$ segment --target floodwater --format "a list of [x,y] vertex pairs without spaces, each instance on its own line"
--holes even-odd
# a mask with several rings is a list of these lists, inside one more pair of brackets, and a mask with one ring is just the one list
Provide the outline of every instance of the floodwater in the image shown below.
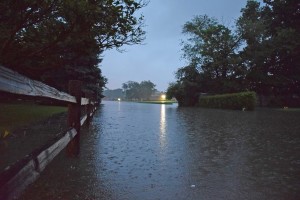
[[291,200],[300,198],[300,111],[273,109],[260,109],[250,112],[196,108],[179,108],[175,105],[164,105],[121,102],[104,102],[96,113],[89,127],[85,127],[82,131],[81,142],[81,154],[79,158],[67,158],[64,151],[51,163],[36,182],[27,189],[21,199],[70,199],[142,200],[171,199],[190,200],[196,199],[203,200],[228,199]]

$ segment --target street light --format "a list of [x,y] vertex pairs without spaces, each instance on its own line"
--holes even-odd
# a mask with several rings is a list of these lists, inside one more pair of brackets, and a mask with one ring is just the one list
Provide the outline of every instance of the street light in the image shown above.
[[161,100],[166,100],[166,95],[164,94],[161,95]]

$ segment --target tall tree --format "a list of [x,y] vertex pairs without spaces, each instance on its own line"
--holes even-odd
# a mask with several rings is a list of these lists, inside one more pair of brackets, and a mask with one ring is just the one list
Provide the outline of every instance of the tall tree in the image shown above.
[[192,106],[197,104],[200,93],[227,93],[240,91],[244,89],[244,82],[246,71],[243,65],[241,65],[241,58],[238,51],[240,43],[240,38],[229,29],[223,25],[219,24],[216,19],[205,15],[201,16],[197,16],[183,26],[183,33],[189,36],[187,40],[183,42],[183,57],[189,61],[190,65],[178,69],[176,73],[176,83],[171,83],[167,91],[168,98],[175,97],[181,106]]
[[155,84],[150,81],[143,81],[140,83],[133,81],[129,81],[127,82],[122,84],[122,88],[124,92],[126,99],[131,100],[148,100],[155,90]]
[[265,0],[263,7],[257,1],[248,1],[246,7],[241,10],[242,16],[238,19],[237,24],[238,30],[246,45],[241,54],[245,65],[248,67],[249,71],[247,78],[249,82],[249,87],[258,93],[263,95],[290,96],[297,94],[299,97],[300,85],[300,62],[299,58],[300,52],[300,32],[299,28],[300,18],[300,3],[296,0],[285,1],[275,0]]
[[205,16],[197,16],[183,26],[183,33],[189,36],[188,40],[183,43],[183,56],[189,61],[191,65],[195,65],[199,70],[202,73],[207,77],[209,82],[215,83],[205,90],[207,92],[219,93],[230,92],[241,90],[240,85],[237,80],[239,79],[243,80],[243,69],[240,64],[240,58],[237,51],[240,43],[239,37],[232,33],[232,31],[223,25],[219,24],[216,19]]
[[266,6],[265,4],[264,9],[269,12],[265,12],[271,19],[268,26],[268,32],[272,42],[271,45],[271,55],[268,61],[268,65],[270,66],[269,70],[272,75],[275,84],[273,85],[275,90],[272,92],[276,95],[281,95],[288,96],[296,94],[300,97],[300,26],[299,28],[300,21],[300,5],[299,1],[295,0],[284,1],[274,0],[265,0]]
[[248,87],[252,90],[254,90],[260,94],[266,94],[270,93],[270,83],[271,85],[270,75],[268,69],[267,61],[270,56],[271,52],[270,47],[271,43],[267,28],[269,20],[267,15],[264,14],[264,8],[260,7],[260,3],[255,1],[248,1],[246,7],[241,10],[242,15],[237,21],[237,30],[245,44],[243,49],[241,52],[241,56],[243,60],[243,63],[246,67],[248,71],[247,78],[248,83]]
[[142,81],[140,84],[140,97],[143,99],[149,100],[149,99],[151,96],[155,91],[155,84],[153,83],[149,80],[147,81]]
[[122,87],[124,90],[125,95],[126,99],[131,100],[139,100],[140,98],[140,84],[137,82],[133,81],[129,81],[127,82],[122,84]]
[[[97,69],[100,62],[99,56],[104,50],[112,48],[118,48],[125,44],[129,45],[141,43],[144,38],[143,23],[143,16],[136,17],[136,11],[146,5],[143,1],[127,0],[80,0],[76,1],[54,0],[34,0],[28,1],[4,0],[0,2],[0,29],[1,33],[0,40],[0,63],[35,79],[41,80],[53,84],[57,83],[59,88],[65,89],[67,81],[72,78],[81,79],[85,81],[90,79],[98,81],[90,81],[85,84],[87,88],[93,82],[93,88],[102,87],[105,82],[105,78],[101,74],[101,70]],[[50,80],[58,78],[59,81]]]

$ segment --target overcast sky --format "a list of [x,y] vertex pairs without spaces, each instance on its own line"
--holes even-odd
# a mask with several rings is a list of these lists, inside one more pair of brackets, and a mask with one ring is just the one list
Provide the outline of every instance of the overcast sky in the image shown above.
[[221,23],[230,27],[234,25],[235,21],[240,15],[241,8],[245,7],[247,0],[150,0],[149,4],[139,11],[145,16],[145,24],[146,38],[144,45],[124,46],[125,52],[121,53],[115,50],[106,51],[103,55],[103,61],[100,67],[103,74],[108,80],[107,88],[112,89],[122,88],[122,83],[129,81],[140,82],[144,80],[149,80],[154,83],[159,91],[165,91],[169,83],[175,81],[174,72],[180,67],[186,66],[187,62],[182,59],[181,42],[185,38],[182,32],[183,25],[197,15],[206,15],[217,18]]

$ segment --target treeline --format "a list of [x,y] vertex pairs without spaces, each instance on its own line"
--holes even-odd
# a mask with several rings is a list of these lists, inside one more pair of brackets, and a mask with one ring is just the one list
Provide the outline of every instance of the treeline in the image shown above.
[[118,100],[119,98],[122,99],[124,98],[124,93],[122,89],[120,87],[119,89],[115,89],[111,90],[112,89],[107,89],[103,91],[104,99],[109,100]]
[[67,85],[69,80],[75,79],[83,81],[84,85],[83,89],[91,91],[101,98],[101,92],[107,80],[102,74],[98,66],[101,61],[101,55],[105,50],[113,48],[118,48],[125,44],[127,45],[138,44],[142,42],[145,34],[142,29],[143,23],[143,16],[137,17],[136,12],[146,4],[141,0],[78,0],[74,1],[58,0],[0,0],[0,64],[32,78],[43,82],[64,91],[67,91]]
[[133,81],[129,81],[125,83],[122,84],[122,88],[124,92],[124,96],[126,100],[149,100],[152,94],[154,94],[156,90],[155,87],[156,85],[149,80],[147,81],[141,81],[140,83]]
[[177,81],[170,84],[166,94],[169,98],[174,97],[179,101],[181,105],[189,106],[197,104],[201,93],[216,94],[220,94],[247,91],[255,91],[260,99],[262,101],[264,96],[269,98],[268,102],[261,102],[271,105],[284,106],[300,106],[300,5],[298,0],[280,1],[282,0],[264,0],[262,4],[256,1],[250,0],[247,4],[241,11],[241,16],[237,19],[235,28],[231,29],[220,23],[214,18],[206,16],[197,16],[183,26],[183,33],[188,36],[187,40],[183,42],[183,56],[189,63],[188,65],[178,69],[176,76]]
[[117,100],[120,98],[123,100],[135,101],[148,100],[149,100],[151,96],[157,92],[156,88],[155,90],[156,85],[149,80],[147,81],[141,81],[140,83],[133,81],[126,81],[128,82],[122,84],[122,89],[116,89],[112,90],[106,89],[103,93],[105,97],[103,98],[110,100]]

